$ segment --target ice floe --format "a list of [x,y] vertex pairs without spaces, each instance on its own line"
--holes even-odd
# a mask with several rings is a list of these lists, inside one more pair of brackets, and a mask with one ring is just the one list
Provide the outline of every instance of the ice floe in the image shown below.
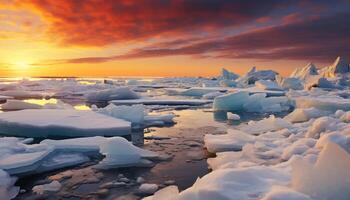
[[1,169],[12,175],[20,175],[20,176],[45,172],[67,167],[78,165],[89,161],[89,156],[101,154],[105,156],[96,166],[96,168],[103,169],[137,166],[151,166],[152,162],[148,159],[154,159],[158,158],[158,154],[150,151],[144,150],[133,145],[123,137],[115,137],[107,138],[99,136],[97,137],[93,137],[57,140],[45,140],[38,144],[24,144],[25,140],[21,140],[16,138],[0,138],[1,145],[0,150],[1,154],[0,159],[0,169]]
[[8,135],[23,137],[45,137],[43,138],[52,137],[81,137],[101,135],[107,136],[130,135],[131,123],[124,120],[111,117],[91,111],[81,111],[70,109],[28,109],[26,110],[7,112],[0,113],[0,133]]

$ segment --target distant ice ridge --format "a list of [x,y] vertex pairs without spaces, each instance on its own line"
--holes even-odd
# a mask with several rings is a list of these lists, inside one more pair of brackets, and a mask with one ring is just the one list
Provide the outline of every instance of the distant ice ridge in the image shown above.
[[225,135],[206,135],[204,141],[208,151],[216,153],[216,157],[207,159],[208,164],[213,171],[196,181],[193,186],[181,192],[172,186],[159,191],[155,195],[145,199],[152,199],[169,196],[178,200],[204,200],[217,199],[240,200],[247,199],[274,200],[278,199],[285,200],[291,199],[296,200],[347,200],[350,195],[350,176],[349,172],[350,162],[350,112],[340,111],[333,112],[311,108],[299,109],[284,118],[270,117],[262,120],[241,125],[234,129],[229,129]]
[[330,66],[319,69],[312,63],[307,64],[305,67],[296,69],[291,75],[290,77],[299,79],[303,84],[305,89],[310,89],[313,87],[325,88],[330,89],[340,89],[349,86],[349,79],[350,71],[349,62],[345,58],[338,56],[332,65]]

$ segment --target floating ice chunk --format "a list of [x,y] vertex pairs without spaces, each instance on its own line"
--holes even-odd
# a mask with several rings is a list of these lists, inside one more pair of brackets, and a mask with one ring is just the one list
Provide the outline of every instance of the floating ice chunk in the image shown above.
[[120,137],[116,137],[108,140],[104,143],[101,144],[100,149],[100,153],[106,156],[105,157],[96,167],[105,169],[112,168],[134,166],[141,163],[141,157],[138,151],[137,152],[133,145],[124,138]]
[[338,75],[345,74],[343,73],[348,73],[350,72],[350,68],[349,63],[347,60],[342,57],[338,56],[332,65],[327,68],[324,73],[324,76],[327,77],[336,77]]
[[91,111],[81,111],[70,109],[62,110],[41,109],[37,110],[25,110],[0,113],[0,132],[9,135],[25,137],[45,137],[54,136],[77,137],[103,135],[108,136],[125,135],[129,135],[131,127],[130,122],[107,116]]
[[12,177],[9,176],[4,170],[0,169],[0,195],[0,200],[7,200],[15,198],[19,192],[20,188],[15,186],[14,185],[16,181],[16,178]]
[[298,108],[296,109],[285,117],[283,118],[286,120],[292,123],[297,123],[304,122],[308,121],[313,118],[316,118],[330,114],[330,112],[320,110],[313,108],[308,108],[304,109],[300,108]]
[[289,180],[289,176],[279,170],[262,166],[260,167],[252,167],[232,169],[218,169],[197,180],[193,186],[180,193],[179,200],[211,200],[215,199],[238,200],[257,198],[268,192],[273,185],[285,185]]
[[337,129],[337,126],[338,120],[334,118],[326,116],[318,118],[314,121],[306,134],[306,137],[317,138],[319,138],[321,133],[327,131],[333,131]]
[[109,105],[103,108],[101,108],[93,107],[93,110],[99,113],[110,116],[116,118],[122,119],[127,121],[132,122],[133,125],[142,125],[140,124],[146,125],[161,124],[161,125],[173,123],[173,118],[176,116],[172,114],[154,115],[148,115],[147,110],[146,110],[144,105],[140,104],[130,105],[132,106],[121,105],[117,106],[113,104],[109,104]]
[[6,170],[9,174],[22,174],[27,173],[36,169],[41,165],[41,161],[51,153],[54,149],[49,147],[41,146],[43,147],[39,150],[31,152],[31,151],[14,152],[13,154],[9,154],[0,158],[0,169]]
[[252,134],[261,134],[270,131],[275,131],[280,130],[285,128],[289,128],[293,125],[292,124],[285,120],[280,118],[277,118],[273,115],[268,116],[270,117],[259,121],[251,121],[245,126],[240,129],[243,131]]
[[74,152],[88,153],[95,152],[99,152],[100,146],[100,145],[108,140],[109,139],[104,137],[98,136],[93,137],[75,138],[70,139],[56,140],[46,139],[40,142],[40,144],[46,144],[55,148],[55,149],[62,150],[69,149],[69,151]]
[[246,84],[254,84],[256,81],[261,80],[275,80],[275,77],[278,73],[274,71],[270,70],[256,70],[256,67],[253,67],[252,69],[247,72],[248,73],[236,80],[238,81],[238,82]]
[[294,155],[300,155],[304,153],[309,149],[313,147],[316,143],[316,140],[311,138],[303,138],[298,140],[291,145],[284,149],[284,150],[281,157],[284,160],[288,160]]
[[207,104],[213,102],[210,100],[190,99],[182,99],[184,100],[178,99],[135,99],[133,100],[116,100],[110,101],[111,104],[120,105],[131,105],[135,104],[152,105],[186,105],[195,106]]
[[58,181],[52,181],[52,182],[48,184],[38,185],[33,187],[32,189],[34,193],[40,194],[44,194],[44,192],[56,192],[60,190],[62,186]]
[[286,97],[268,97],[270,98],[265,98],[261,99],[260,105],[262,107],[260,112],[280,112],[289,110],[291,106],[291,104],[288,98]]
[[109,104],[109,105],[103,108],[98,109],[97,112],[103,114],[117,118],[123,119],[127,121],[129,121],[136,124],[140,124],[143,123],[145,114],[145,109],[143,105],[139,104],[128,106],[123,105],[119,106],[117,106],[113,104]]
[[139,97],[138,95],[127,87],[118,87],[120,88],[107,89],[99,91],[88,93],[86,97],[89,102],[104,102],[114,100],[133,99],[138,99]]
[[28,173],[40,173],[61,169],[68,167],[75,166],[88,162],[90,159],[89,157],[81,153],[73,153],[64,152],[60,153],[57,153],[42,160],[41,164],[40,165],[36,170],[32,172],[31,171]]
[[149,114],[151,115],[146,115],[144,118],[145,123],[147,124],[151,124],[151,123],[159,121],[165,123],[165,124],[169,124],[174,123],[174,119],[175,115],[173,114],[167,114],[157,115],[153,115]]
[[296,105],[297,108],[308,108],[313,107],[322,110],[328,110],[334,112],[338,110],[343,110],[347,111],[350,110],[350,99],[346,99],[338,97],[339,96],[329,97],[314,97],[309,96],[305,97],[300,97],[294,98]]
[[203,95],[203,99],[209,99],[210,100],[214,99],[219,96],[224,95],[224,93],[220,92],[216,91],[218,92],[213,92]]
[[243,106],[244,110],[248,111],[249,112],[260,112],[262,110],[262,106],[261,103],[262,99],[266,98],[266,94],[264,93],[258,93],[256,94],[250,95],[248,99],[245,102]]
[[278,186],[276,186],[272,188],[261,200],[312,200],[310,197],[302,193],[296,191],[290,188]]
[[205,147],[206,147],[208,151],[213,153],[225,151],[237,151],[241,150],[244,145],[248,143],[254,142],[254,136],[252,136],[244,132],[238,130],[232,129],[227,129],[227,134],[221,135],[216,135],[206,134],[204,138]]
[[158,189],[158,185],[156,184],[143,183],[138,189],[138,193],[143,194],[147,194],[145,195],[149,194],[147,195],[154,194]]
[[[125,143],[125,140],[121,139],[115,139],[113,138],[118,138],[120,137],[115,137],[109,138],[98,136],[94,136],[96,137],[75,138],[71,139],[57,140],[53,140],[47,139],[42,141],[41,144],[47,144],[54,147],[56,149],[68,149],[73,152],[78,152],[87,153],[99,151],[101,146],[109,142],[109,140],[114,140],[110,143],[117,143],[118,140],[121,143]],[[147,150],[142,149],[132,145],[133,146],[129,147],[134,149],[132,150],[138,152],[141,157],[144,158],[154,158],[158,157],[158,154]],[[129,141],[130,145],[132,144]],[[108,144],[107,146],[104,147],[108,147]]]
[[305,194],[309,195],[312,199],[323,200],[337,199],[338,200],[345,200],[349,199],[350,193],[350,170],[349,172],[350,164],[350,156],[348,152],[347,152],[339,146],[333,143],[328,143],[322,150],[315,165],[313,165],[301,159],[295,159],[292,165],[293,170],[292,173],[292,185],[294,189]]
[[280,87],[279,87],[277,83],[273,81],[269,80],[258,80],[260,81],[256,81],[255,84],[256,87],[264,90],[284,90]]
[[239,115],[229,112],[227,114],[227,118],[230,120],[235,120],[236,121],[241,119]]
[[214,110],[219,111],[238,111],[243,109],[243,104],[248,100],[249,96],[248,92],[235,92],[237,93],[232,93],[216,97],[214,100],[213,107]]

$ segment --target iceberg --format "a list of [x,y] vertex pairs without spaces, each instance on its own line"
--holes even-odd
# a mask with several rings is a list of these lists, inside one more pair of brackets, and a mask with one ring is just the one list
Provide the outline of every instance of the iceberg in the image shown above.
[[43,138],[52,137],[72,137],[103,136],[112,136],[129,135],[131,130],[131,126],[130,122],[100,114],[93,111],[81,111],[70,109],[61,109],[57,110],[49,109],[29,109],[25,110],[0,113],[0,134],[22,137],[39,137]]
[[239,111],[243,109],[243,104],[247,101],[249,97],[249,93],[247,92],[234,92],[236,93],[231,93],[219,96],[214,99],[213,105],[213,109],[216,111]]
[[345,58],[338,56],[332,65],[325,69],[324,76],[327,77],[332,78],[338,76],[336,75],[341,75],[350,72],[350,68],[349,63]]
[[237,79],[237,82],[245,84],[254,84],[256,81],[261,80],[270,80],[274,81],[275,80],[275,76],[279,74],[278,73],[274,71],[270,70],[257,70],[256,67],[253,67],[243,76]]
[[239,75],[236,74],[227,70],[224,68],[222,69],[222,73],[221,77],[224,79],[229,80],[235,80],[240,77],[239,76]]
[[313,76],[319,75],[316,65],[315,65],[312,63],[308,63],[307,65],[302,68],[297,68],[290,76],[290,77],[295,78],[297,78],[304,81]]
[[231,93],[224,95],[219,96],[214,99],[213,108],[216,111],[237,111],[258,112],[256,113],[263,112],[280,112],[289,110],[291,106],[290,100],[286,97],[267,97],[266,93],[259,93],[253,94],[249,96],[248,92],[242,91],[238,91],[240,92]]

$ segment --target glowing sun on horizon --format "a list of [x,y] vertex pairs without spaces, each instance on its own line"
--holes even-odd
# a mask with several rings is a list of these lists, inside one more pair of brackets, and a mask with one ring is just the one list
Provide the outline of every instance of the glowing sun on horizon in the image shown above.
[[26,71],[30,68],[30,64],[28,62],[24,61],[18,61],[13,63],[13,68],[14,68],[19,71]]

